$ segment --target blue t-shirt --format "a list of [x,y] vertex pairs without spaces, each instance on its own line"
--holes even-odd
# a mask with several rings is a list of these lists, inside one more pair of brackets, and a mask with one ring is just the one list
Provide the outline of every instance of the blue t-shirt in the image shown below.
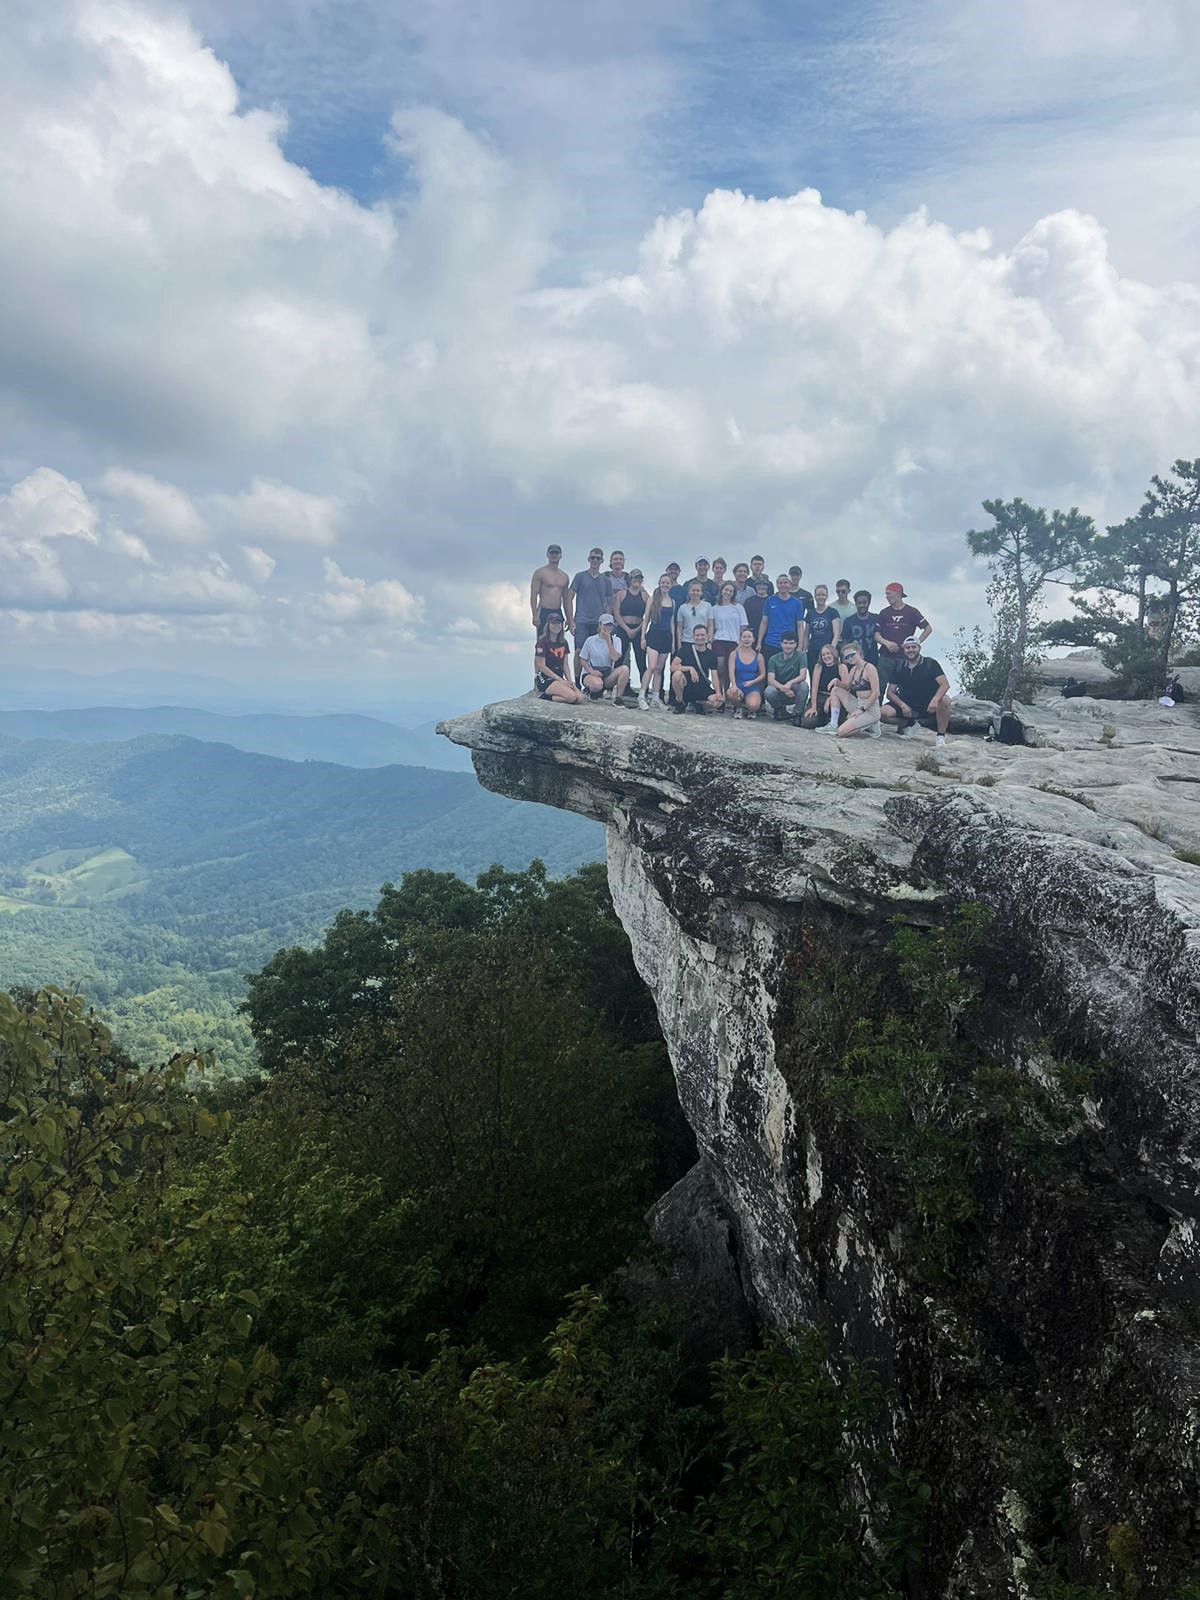
[[799,634],[800,625],[805,621],[805,609],[802,602],[792,594],[785,599],[777,595],[772,595],[765,602],[763,612],[766,628],[763,641],[767,645],[778,647],[785,633]]

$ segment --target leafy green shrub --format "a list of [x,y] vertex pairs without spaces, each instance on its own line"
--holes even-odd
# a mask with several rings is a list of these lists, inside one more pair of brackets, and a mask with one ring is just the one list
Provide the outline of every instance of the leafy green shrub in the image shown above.
[[163,1069],[132,1070],[113,1055],[109,1038],[74,999],[47,991],[24,1010],[0,995],[0,1593],[69,1600],[223,1594],[265,1597],[323,1595],[337,1566],[346,1510],[340,1492],[353,1436],[344,1395],[333,1390],[304,1414],[281,1416],[272,1405],[276,1362],[250,1339],[257,1297],[249,1286],[197,1300],[185,1289],[189,1255],[230,1220],[201,1201],[181,1200],[166,1185],[173,1146],[216,1134],[219,1122],[184,1092],[186,1057]]

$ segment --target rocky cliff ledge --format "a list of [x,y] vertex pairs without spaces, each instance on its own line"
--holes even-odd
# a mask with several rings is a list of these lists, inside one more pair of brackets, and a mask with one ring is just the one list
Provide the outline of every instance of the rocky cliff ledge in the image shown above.
[[[741,1281],[754,1315],[771,1324],[820,1318],[843,1350],[877,1359],[889,1383],[892,1444],[921,1463],[935,1490],[926,1595],[977,1596],[1029,1594],[1039,1462],[1057,1462],[1054,1494],[1067,1508],[1064,1571],[1123,1593],[1170,1597],[1200,1571],[1200,854],[1200,723],[1194,711],[1086,699],[1048,701],[1031,714],[1038,746],[1012,749],[965,735],[935,754],[931,736],[848,742],[760,722],[552,706],[528,696],[448,722],[441,731],[471,749],[480,781],[500,793],[578,811],[606,823],[611,890],[641,973],[655,995],[684,1110],[698,1138],[702,1166],[661,1206],[662,1217],[716,1195]],[[1035,1084],[1052,1054],[1090,1065],[1082,1110],[1091,1142],[1087,1171],[1049,1178],[1012,1152],[997,1153],[971,1268],[942,1284],[913,1263],[889,1172],[805,1063],[792,955],[809,930],[837,925],[884,944],[895,918],[930,927],[971,901],[988,911],[986,1046],[997,1060]],[[961,707],[957,725],[978,724],[978,708]]]

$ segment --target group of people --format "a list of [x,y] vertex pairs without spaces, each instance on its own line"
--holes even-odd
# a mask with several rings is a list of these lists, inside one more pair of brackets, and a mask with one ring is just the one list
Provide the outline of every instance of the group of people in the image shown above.
[[632,663],[638,670],[637,705],[642,710],[670,709],[676,714],[732,711],[735,719],[754,719],[761,710],[801,728],[828,728],[839,737],[880,737],[884,724],[905,737],[918,722],[930,727],[944,743],[950,716],[949,681],[939,661],[922,651],[933,627],[896,581],[885,586],[885,605],[875,611],[872,592],[839,578],[832,604],[827,584],[804,589],[800,565],[769,578],[762,555],[729,568],[723,559],[697,559],[694,576],[682,581],[679,564],[671,562],[650,591],[637,567],[627,568],[623,551],[611,551],[606,570],[601,548],[589,551],[587,568],[570,577],[562,567],[562,547],[552,543],[530,586],[531,620],[536,631],[534,688],[543,699],[566,704],[605,700],[620,707],[631,690]]

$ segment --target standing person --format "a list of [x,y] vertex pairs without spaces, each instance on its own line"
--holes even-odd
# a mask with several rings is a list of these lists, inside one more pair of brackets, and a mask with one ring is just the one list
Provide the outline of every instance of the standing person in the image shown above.
[[610,580],[600,570],[604,554],[598,546],[589,551],[587,570],[577,573],[572,580],[568,593],[573,600],[575,655],[575,677],[578,685],[582,676],[582,645],[598,631],[600,616],[608,611],[612,591]]
[[789,568],[789,577],[792,593],[801,600],[805,607],[810,610],[814,603],[814,595],[801,585],[802,569],[798,564]]
[[622,664],[628,666],[631,652],[635,660],[639,671],[639,704],[644,698],[646,687],[646,653],[643,636],[648,597],[643,587],[643,576],[640,570],[635,568],[628,575],[627,587],[619,596],[615,613],[618,639],[622,648]]
[[842,616],[841,642],[855,642],[860,646],[864,660],[873,665],[877,664],[879,646],[876,641],[876,632],[878,625],[878,616],[870,610],[872,597],[870,591],[861,589],[854,594],[854,609]]
[[613,550],[610,555],[609,571],[605,574],[609,579],[611,591],[611,598],[615,600],[620,592],[624,591],[627,586],[628,580],[625,571],[625,553],[619,550]]
[[689,584],[680,581],[680,574],[681,570],[679,564],[675,562],[670,562],[665,569],[671,578],[671,595],[677,607],[687,601]]
[[665,670],[673,652],[675,633],[675,603],[672,598],[672,583],[669,573],[664,573],[660,578],[647,608],[643,624],[643,637],[649,671],[649,697],[643,692],[639,697],[640,709],[663,709],[662,689]]
[[582,650],[584,666],[583,688],[591,700],[600,700],[606,693],[614,705],[619,705],[629,681],[629,668],[621,664],[621,645],[614,635],[614,615],[606,612],[598,619],[598,631],[585,641]]
[[724,698],[716,672],[716,660],[708,646],[708,629],[703,623],[696,623],[691,642],[681,645],[672,664],[672,682],[675,714],[684,713],[690,705],[699,711],[706,708],[718,709],[724,704]]
[[743,602],[747,617],[747,621],[753,630],[757,641],[759,633],[759,626],[762,620],[764,608],[769,597],[770,581],[763,577],[753,584],[750,592]]
[[702,598],[711,605],[715,603],[718,592],[715,584],[709,575],[709,564],[707,558],[698,558],[695,563],[695,577],[692,581],[697,581],[701,584]]
[[783,634],[792,632],[802,644],[805,638],[805,610],[801,601],[790,593],[790,580],[787,574],[780,574],[776,581],[776,593],[765,601],[758,636],[758,646],[768,656],[780,650]]
[[734,720],[742,719],[743,713],[752,721],[762,704],[766,671],[763,658],[756,645],[753,630],[747,625],[741,629],[738,644],[727,660],[726,667],[728,702],[735,707]]
[[702,582],[698,578],[692,580],[688,587],[688,596],[684,603],[678,607],[676,616],[677,644],[691,644],[696,624],[704,625],[707,639],[711,628],[713,609],[712,605],[702,597]]
[[539,636],[535,646],[535,681],[537,691],[541,699],[568,704],[579,704],[583,698],[582,694],[568,678],[569,642],[565,634],[563,615],[553,610],[545,618],[544,630]]
[[851,608],[851,583],[848,578],[837,579],[835,585],[835,597],[834,604],[844,618]]
[[756,584],[761,577],[767,582],[769,597],[775,594],[775,587],[765,572],[765,561],[763,556],[756,555],[751,558],[750,566],[751,576],[751,582]]
[[892,581],[885,588],[885,605],[879,614],[876,638],[879,649],[878,663],[881,685],[885,690],[890,679],[898,673],[903,661],[903,644],[906,637],[917,635],[922,645],[933,631],[931,625],[918,609],[905,603],[906,596],[902,583]]
[[831,713],[831,692],[843,682],[843,670],[831,645],[825,645],[821,650],[817,663],[811,675],[809,703],[802,717],[802,724],[807,727],[816,727],[821,720]]
[[881,736],[880,716],[881,712],[878,670],[864,659],[861,645],[851,640],[842,647],[843,681],[832,688],[830,695],[831,725],[839,739],[861,735],[876,738]]
[[828,589],[826,585],[820,584],[815,587],[813,604],[807,611],[808,635],[807,658],[810,670],[814,667],[822,647],[827,643],[833,645],[835,652],[838,648],[841,628],[840,613],[828,604]]
[[735,585],[735,598],[737,602],[743,604],[755,594],[754,581],[751,576],[749,565],[745,562],[737,562],[733,569],[733,578]]
[[736,602],[734,582],[726,581],[721,587],[717,603],[713,608],[712,622],[713,634],[711,648],[716,657],[722,680],[726,675],[724,669],[728,658],[737,647],[741,632],[749,623],[744,606]]
[[936,745],[944,745],[950,717],[949,681],[940,662],[921,653],[921,639],[913,635],[903,641],[901,665],[895,668],[887,689],[887,699],[882,709],[883,721],[896,724],[897,736],[907,737],[916,721],[936,729]]
[[767,662],[767,671],[765,697],[773,712],[774,720],[780,720],[786,716],[794,720],[803,715],[809,692],[808,670],[806,653],[799,651],[796,636],[788,632],[782,639],[780,651],[772,655]]
[[540,636],[544,632],[547,619],[553,613],[565,614],[568,628],[571,622],[569,579],[560,566],[562,551],[559,544],[551,544],[547,547],[545,564],[533,572],[530,589],[530,602],[532,623]]
[[727,579],[727,564],[724,558],[718,557],[713,560],[711,570],[711,577],[716,590],[716,599],[712,602],[716,604],[720,597],[720,592]]

